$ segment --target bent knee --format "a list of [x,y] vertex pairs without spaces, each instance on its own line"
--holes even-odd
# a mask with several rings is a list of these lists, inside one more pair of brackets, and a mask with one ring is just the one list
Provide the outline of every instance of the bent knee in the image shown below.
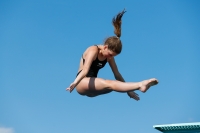
[[79,84],[80,85],[76,86],[76,91],[81,95],[86,95],[87,93],[87,88]]

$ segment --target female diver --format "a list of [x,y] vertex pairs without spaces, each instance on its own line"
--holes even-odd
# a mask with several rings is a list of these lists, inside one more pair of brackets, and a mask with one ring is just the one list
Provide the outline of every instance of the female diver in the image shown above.
[[[83,54],[81,58],[78,73],[73,83],[71,83],[69,87],[65,90],[72,92],[76,87],[77,92],[82,95],[85,95],[89,97],[94,97],[100,95],[109,93],[113,91],[120,92],[126,92],[130,98],[132,98],[136,100],[140,100],[138,94],[133,91],[138,90],[142,91],[140,92],[145,92],[152,86],[158,84],[158,80],[154,78],[149,79],[139,82],[125,82],[125,81],[122,76],[118,70],[114,57],[120,53],[122,49],[122,43],[120,39],[121,33],[121,23],[122,23],[121,19],[123,15],[126,11],[124,9],[123,11],[119,13],[114,17],[112,21],[114,28],[114,32],[116,36],[113,36],[106,39],[103,45],[96,45],[88,47]],[[108,61],[110,67],[111,67],[113,73],[116,80],[108,80],[100,78],[97,77],[97,76],[99,69],[103,68]]]

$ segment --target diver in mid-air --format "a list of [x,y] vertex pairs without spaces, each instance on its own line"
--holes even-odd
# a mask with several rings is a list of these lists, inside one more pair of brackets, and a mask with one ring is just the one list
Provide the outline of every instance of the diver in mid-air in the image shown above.
[[[75,79],[66,90],[72,92],[76,87],[77,92],[82,95],[85,95],[90,97],[94,97],[100,95],[109,93],[113,91],[120,92],[125,92],[132,98],[136,100],[140,100],[138,94],[133,91],[138,90],[142,91],[140,92],[145,92],[152,86],[158,84],[158,79],[154,78],[149,79],[138,82],[125,82],[125,81],[122,76],[118,70],[114,57],[120,54],[122,49],[122,43],[120,39],[121,35],[121,23],[122,23],[121,19],[123,15],[125,12],[125,10],[122,11],[115,16],[112,21],[114,28],[114,32],[116,36],[109,37],[105,40],[104,44],[96,45],[95,45],[88,47],[82,55],[78,72]],[[97,76],[99,69],[103,68],[108,61],[116,80],[110,80],[99,78]]]

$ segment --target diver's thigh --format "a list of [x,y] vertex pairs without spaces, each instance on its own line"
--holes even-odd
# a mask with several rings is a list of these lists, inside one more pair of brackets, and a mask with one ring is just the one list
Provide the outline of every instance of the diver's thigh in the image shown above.
[[92,92],[90,91],[101,91],[105,89],[108,89],[109,87],[108,82],[110,81],[101,78],[91,77],[87,77],[83,78],[79,84],[78,84],[76,88],[79,93],[87,93],[88,91]]
[[101,78],[90,78],[89,82],[89,86],[88,86],[90,91],[102,91],[109,88],[108,82],[109,81]]

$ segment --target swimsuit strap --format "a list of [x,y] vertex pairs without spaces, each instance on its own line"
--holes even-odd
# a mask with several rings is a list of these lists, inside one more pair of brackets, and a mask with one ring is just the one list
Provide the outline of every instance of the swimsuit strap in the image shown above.
[[98,50],[99,49],[98,45],[93,45],[96,46],[97,46]]

